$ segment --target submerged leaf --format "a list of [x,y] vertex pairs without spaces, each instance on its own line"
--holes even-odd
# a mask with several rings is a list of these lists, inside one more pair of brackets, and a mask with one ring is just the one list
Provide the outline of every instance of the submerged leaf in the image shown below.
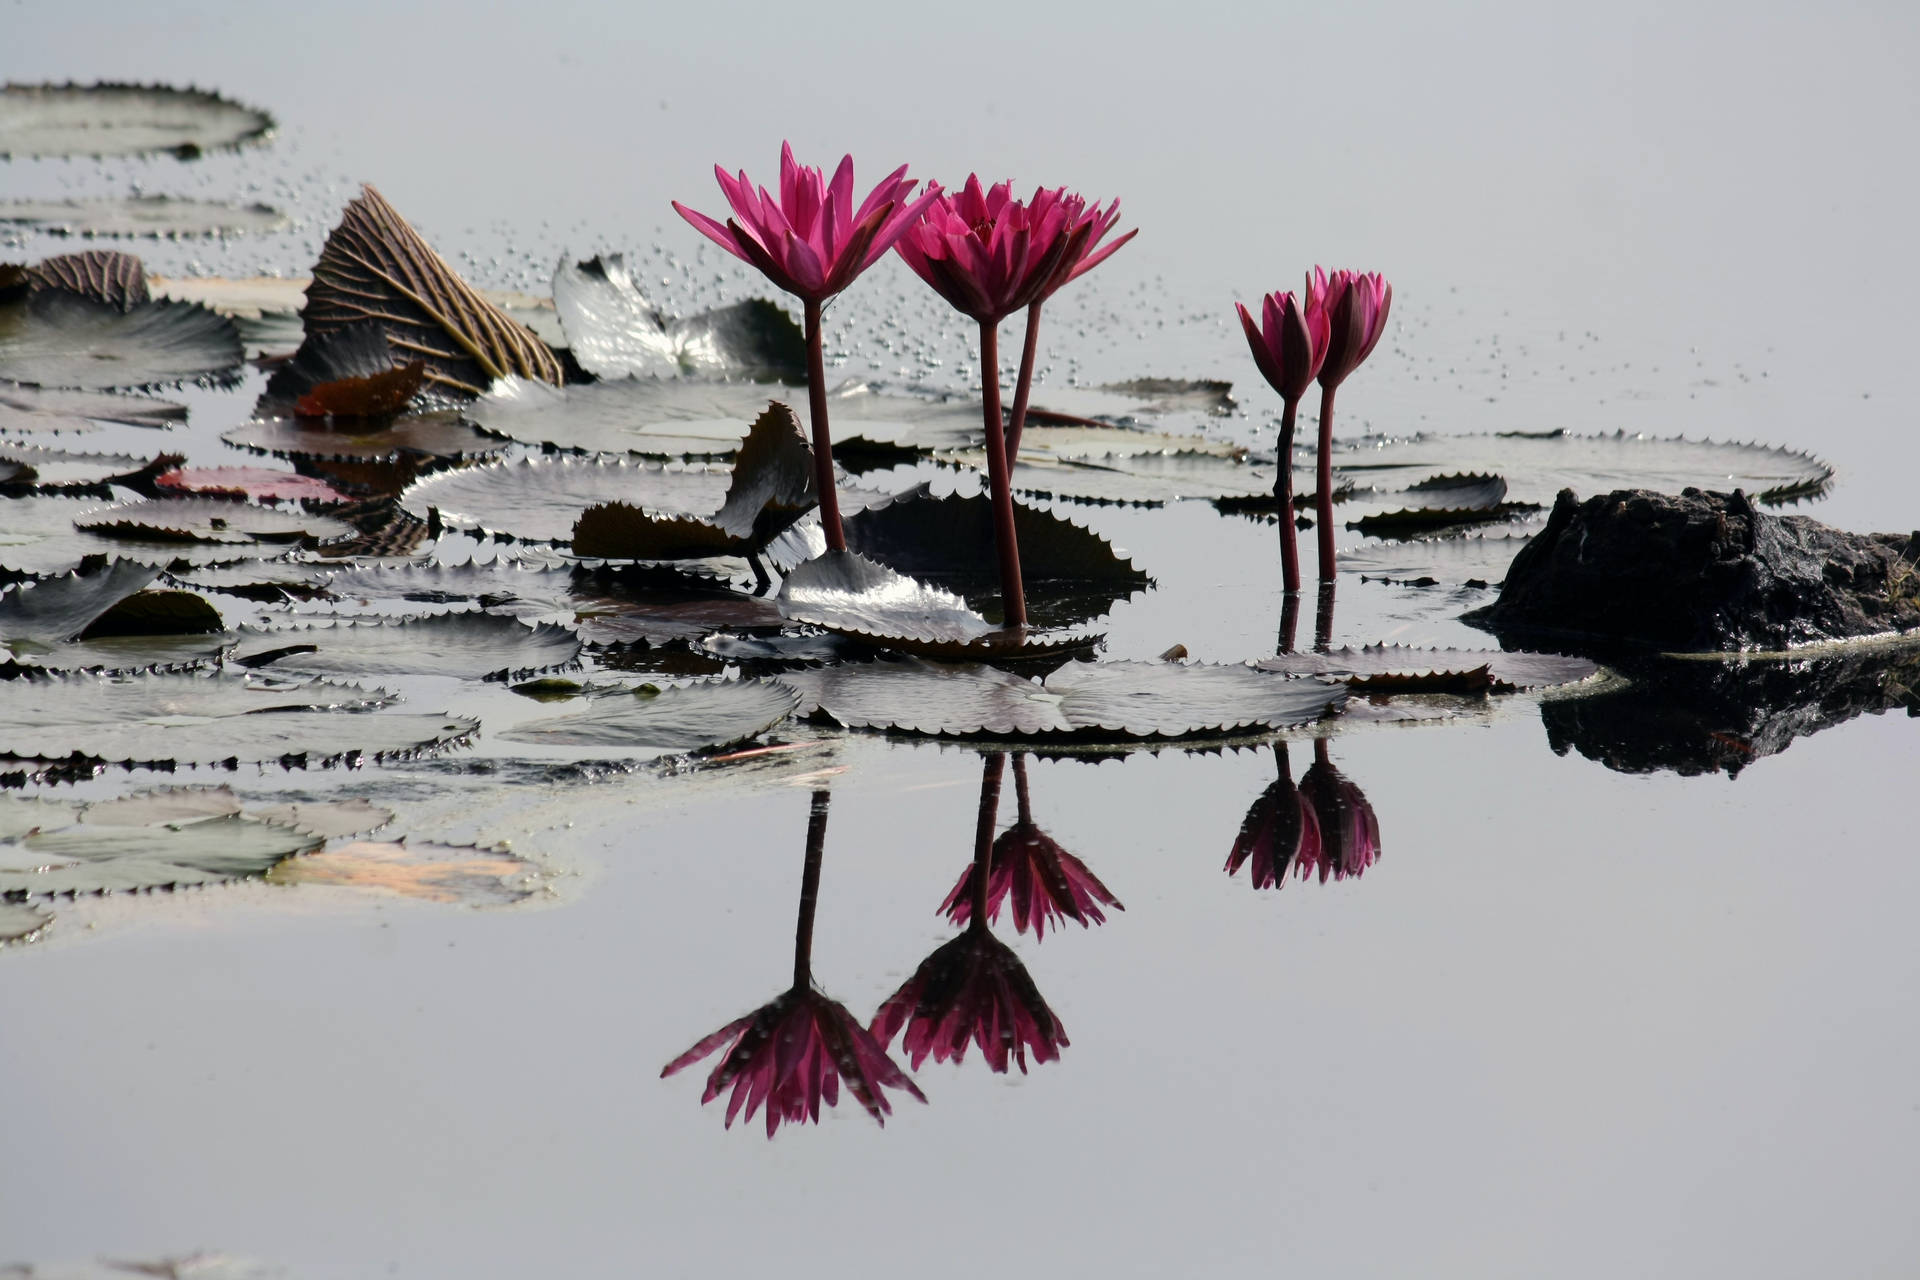
[[281,862],[267,875],[270,882],[282,885],[316,885],[364,889],[434,902],[480,906],[511,904],[538,893],[545,883],[536,865],[507,851],[404,841],[391,842],[359,841],[335,849]]
[[[61,289],[124,310],[150,301],[144,265],[136,255],[113,251],[96,250],[47,258],[27,271],[30,287]],[[6,220],[6,205],[0,205],[0,221]]]
[[611,254],[572,264],[563,259],[553,277],[553,299],[573,355],[583,369],[600,379],[697,374],[713,377],[780,378],[798,382],[805,377],[804,333],[777,304],[758,298],[691,317],[669,320],[647,303],[628,271],[622,254]]
[[511,617],[478,612],[462,612],[399,620],[349,620],[241,633],[235,661],[274,672],[348,676],[398,674],[450,676],[466,679],[513,678],[574,663],[582,647],[579,638],[566,628],[549,624],[531,626]]
[[492,381],[512,375],[557,384],[563,380],[559,362],[547,346],[461,279],[370,184],[346,209],[316,265],[304,315],[305,332],[312,338],[370,321],[381,324],[401,361],[423,360],[428,381],[457,394],[479,396]]
[[601,748],[641,748],[672,751],[702,750],[734,744],[757,736],[788,717],[800,700],[793,690],[777,681],[737,678],[666,687],[653,694],[614,694],[595,699],[588,710],[520,724],[497,735],[503,740],[544,745]]
[[234,372],[242,362],[241,344],[232,322],[193,303],[149,302],[125,310],[60,290],[40,290],[23,302],[0,307],[0,379],[51,387],[96,390],[140,387],[219,377]]
[[0,89],[0,156],[119,156],[171,151],[185,159],[267,138],[275,123],[270,115],[203,90],[102,82],[94,85],[8,84]]
[[986,666],[940,664],[910,658],[790,673],[781,678],[801,692],[803,714],[818,709],[847,727],[896,729],[909,732],[958,736],[1064,737],[1095,740],[1162,739],[1233,735],[1307,723],[1341,707],[1347,694],[1342,687],[1304,680],[1291,680],[1239,666],[1186,665],[1156,662],[1068,663],[1041,683]]

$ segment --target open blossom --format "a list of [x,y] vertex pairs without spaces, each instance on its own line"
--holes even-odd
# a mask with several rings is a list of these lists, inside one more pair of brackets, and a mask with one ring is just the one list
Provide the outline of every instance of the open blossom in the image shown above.
[[[997,920],[1003,901],[1011,895],[1015,929],[1043,938],[1046,927],[1071,918],[1086,927],[1104,922],[1101,905],[1125,908],[1082,862],[1030,822],[1020,820],[993,841],[988,873],[987,918]],[[970,864],[939,909],[956,925],[965,925],[973,914],[973,882],[977,864]]]
[[1381,850],[1380,830],[1374,810],[1360,789],[1329,762],[1323,740],[1316,743],[1316,761],[1303,776],[1299,785],[1300,796],[1316,815],[1320,837],[1318,853],[1310,857],[1304,849],[1298,863],[1300,877],[1309,877],[1317,867],[1320,882],[1360,875],[1378,860]]
[[986,930],[983,923],[973,926],[935,951],[877,1011],[871,1029],[883,1047],[904,1027],[902,1047],[916,1071],[930,1054],[936,1062],[963,1061],[970,1042],[978,1046],[992,1071],[1006,1073],[1011,1060],[1025,1074],[1029,1050],[1036,1062],[1054,1061],[1069,1043],[1063,1028],[1013,951]]
[[883,1125],[892,1108],[882,1088],[899,1088],[925,1103],[922,1092],[848,1010],[807,985],[797,985],[769,1003],[704,1038],[661,1070],[663,1079],[708,1056],[723,1045],[729,1046],[708,1080],[702,1099],[704,1105],[732,1084],[725,1122],[728,1128],[743,1108],[748,1121],[763,1104],[769,1138],[782,1122],[818,1121],[821,1104],[837,1106],[840,1079],[871,1116]]
[[929,285],[959,311],[985,324],[992,324],[1040,299],[1120,246],[1118,241],[1091,262],[1085,252],[1101,229],[1099,215],[1088,216],[1084,201],[1061,188],[1037,190],[1029,202],[1013,199],[1008,181],[984,188],[974,174],[958,194],[940,194],[924,207],[924,213],[894,244],[899,256]]
[[1329,321],[1322,300],[1310,291],[1305,305],[1291,291],[1267,293],[1262,301],[1262,319],[1257,324],[1246,305],[1234,303],[1259,371],[1286,403],[1297,402],[1320,373],[1328,351]]
[[1283,775],[1259,797],[1246,815],[1224,868],[1229,875],[1236,874],[1241,866],[1250,863],[1250,881],[1256,889],[1283,886],[1290,867],[1314,865],[1320,860],[1321,838],[1317,813],[1302,797],[1291,778]]
[[916,183],[902,166],[876,185],[857,208],[852,203],[854,177],[851,156],[844,157],[829,182],[820,169],[797,164],[789,144],[783,142],[778,200],[764,187],[755,188],[744,171],[733,177],[716,165],[715,174],[735,216],[723,223],[676,202],[673,207],[690,223],[729,252],[761,270],[778,288],[818,303],[844,290],[858,275],[886,253],[940,191],[934,183],[917,199],[910,198]]
[[1075,230],[1085,228],[1085,234],[1074,238],[1068,257],[1064,259],[1054,281],[1037,300],[1042,300],[1064,285],[1092,270],[1138,234],[1138,228],[1132,229],[1103,247],[1101,242],[1118,222],[1120,201],[1115,197],[1103,211],[1097,202],[1083,202],[1081,197],[1066,193],[1063,187],[1055,191],[1056,198],[1083,206],[1075,219]]
[[1317,265],[1308,281],[1306,310],[1324,310],[1327,324],[1326,351],[1317,377],[1324,389],[1336,387],[1370,355],[1384,332],[1392,300],[1392,288],[1380,273],[1363,273],[1338,270],[1327,276]]

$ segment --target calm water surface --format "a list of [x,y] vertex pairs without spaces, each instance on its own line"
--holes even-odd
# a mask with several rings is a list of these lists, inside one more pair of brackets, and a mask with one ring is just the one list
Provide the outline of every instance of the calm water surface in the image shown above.
[[[663,1062],[786,986],[811,789],[832,788],[813,968],[821,987],[864,1019],[951,931],[934,911],[971,855],[981,762],[974,751],[846,736],[731,790],[641,774],[570,786],[506,785],[446,762],[405,775],[237,776],[244,793],[340,789],[401,800],[402,822],[442,838],[507,838],[560,873],[550,907],[491,912],[323,901],[252,887],[98,906],[50,942],[0,956],[0,1069],[14,1154],[0,1178],[0,1262],[221,1250],[279,1261],[297,1276],[749,1273],[965,1275],[1007,1265],[1071,1274],[1569,1275],[1909,1276],[1920,1264],[1920,1046],[1910,790],[1917,734],[1903,715],[1863,716],[1726,775],[1626,774],[1549,746],[1540,705],[1519,700],[1448,727],[1364,726],[1336,737],[1329,754],[1375,806],[1386,852],[1364,878],[1257,893],[1221,869],[1243,815],[1275,776],[1269,749],[1031,762],[1034,818],[1125,901],[1102,927],[1012,940],[1073,1042],[1026,1078],[929,1064],[883,1132],[850,1104],[772,1141],[697,1104],[703,1070],[659,1081]],[[301,221],[280,237],[133,246],[159,271],[304,273],[356,181],[373,181],[477,281],[540,292],[561,253],[626,250],[663,303],[686,309],[762,291],[671,216],[669,198],[712,206],[711,162],[771,174],[782,135],[803,155],[959,182],[968,169],[1120,196],[1140,239],[1049,310],[1047,385],[1150,374],[1234,379],[1250,441],[1275,409],[1231,323],[1230,301],[1288,285],[1312,261],[1384,269],[1397,286],[1395,331],[1342,394],[1344,430],[1630,429],[1793,445],[1832,460],[1840,479],[1814,515],[1854,529],[1915,526],[1912,383],[1917,21],[1904,5],[1802,17],[1711,5],[1548,15],[1523,7],[1279,8],[839,10],[241,6],[7,7],[0,77],[195,81],[276,111],[283,130],[269,149],[204,160],[0,165],[0,196],[168,191],[279,202]],[[1193,506],[1074,512],[1132,551],[1161,588],[1115,610],[1108,653],[1148,658],[1175,642],[1217,661],[1270,653],[1280,607],[1271,531]],[[957,385],[972,379],[968,335],[891,262],[839,303],[829,327],[847,373]],[[1480,643],[1453,615],[1484,597],[1345,581],[1335,642]],[[486,718],[511,698],[422,683],[414,698]],[[245,414],[246,394],[195,398],[196,440]],[[61,244],[32,236],[0,257],[38,257]],[[88,785],[103,794],[152,784],[122,775]]]

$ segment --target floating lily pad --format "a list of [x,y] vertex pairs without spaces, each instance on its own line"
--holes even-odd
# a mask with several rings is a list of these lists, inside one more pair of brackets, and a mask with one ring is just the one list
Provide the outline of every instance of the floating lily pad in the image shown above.
[[394,821],[394,813],[362,799],[296,802],[255,807],[247,811],[249,817],[283,826],[310,835],[328,839],[363,834],[383,827]]
[[409,456],[457,460],[477,458],[501,452],[507,447],[506,442],[484,435],[453,412],[412,414],[388,422],[347,419],[256,419],[224,433],[221,440],[246,450],[294,458],[363,463],[394,461]]
[[1487,524],[1543,510],[1537,504],[1506,501],[1508,486],[1503,476],[1482,474],[1456,474],[1428,478],[1399,491],[1356,502],[1349,496],[1347,528],[1375,537],[1400,537],[1419,536],[1466,525]]
[[261,203],[242,204],[159,195],[106,198],[0,201],[0,223],[26,224],[44,232],[91,237],[128,237],[175,238],[274,232],[289,226],[287,214]]
[[0,382],[0,432],[91,432],[103,421],[134,426],[162,428],[187,419],[186,406],[144,396],[33,387]]
[[0,157],[95,156],[135,155],[170,151],[184,159],[265,139],[275,125],[270,115],[204,90],[101,82],[95,85],[9,84],[0,89]]
[[633,462],[617,458],[528,458],[442,472],[414,483],[401,494],[402,505],[423,520],[437,511],[439,520],[449,527],[532,542],[569,545],[580,513],[591,506],[617,501],[637,504],[656,512],[706,513],[722,505],[732,477],[727,469],[703,464],[679,465]]
[[[1096,460],[1063,459],[1029,450],[1023,445],[1010,479],[1016,492],[1057,499],[1086,502],[1155,505],[1181,500],[1271,496],[1274,476],[1271,468],[1251,465],[1231,455],[1199,449],[1173,453],[1156,451],[1133,455],[1109,454]],[[943,459],[984,471],[986,463],[983,451],[946,454]]]
[[29,490],[40,493],[92,491],[108,497],[107,487],[113,483],[141,490],[152,484],[160,473],[178,464],[181,455],[162,455],[157,458],[120,454],[83,453],[51,446],[0,439],[0,464],[13,473],[0,479],[0,487],[14,494]]
[[1498,532],[1470,532],[1441,536],[1387,540],[1370,538],[1339,551],[1339,570],[1406,583],[1501,582],[1514,556],[1545,521],[1537,522]]
[[335,849],[281,862],[266,877],[274,884],[330,886],[369,890],[440,903],[477,906],[506,905],[528,898],[545,888],[545,878],[536,865],[507,851],[406,841],[389,842],[359,841]]
[[1761,502],[1776,504],[1819,495],[1831,480],[1832,469],[1809,454],[1764,445],[1654,437],[1621,431],[1612,435],[1579,435],[1562,431],[1481,435],[1420,435],[1404,438],[1370,437],[1336,443],[1333,461],[1336,481],[1350,481],[1360,488],[1398,488],[1395,477],[1450,472],[1498,474],[1506,479],[1511,500],[1550,505],[1560,488],[1572,488],[1582,496],[1624,488],[1647,488],[1675,494],[1688,487],[1726,491],[1741,487]]
[[40,797],[0,794],[0,840],[14,840],[41,830],[58,829],[75,823],[83,807],[80,802]]
[[242,664],[282,673],[349,676],[395,674],[450,676],[466,679],[513,678],[573,663],[581,650],[581,640],[566,628],[549,624],[530,626],[511,617],[478,612],[461,612],[398,620],[344,620],[312,625],[241,633],[235,660]]
[[581,578],[569,603],[574,611],[572,627],[592,644],[668,643],[697,641],[720,631],[745,632],[777,632],[785,621],[774,602],[764,597],[743,595],[697,579],[655,572],[638,574],[614,569],[605,569]]
[[347,207],[317,262],[302,319],[309,339],[372,321],[384,327],[399,363],[423,362],[429,382],[456,395],[480,395],[492,381],[513,375],[558,385],[563,375],[558,360],[544,343],[477,292],[444,261],[370,184]]
[[1360,689],[1395,688],[1411,692],[1430,687],[1445,691],[1451,682],[1477,671],[1485,671],[1491,691],[1506,692],[1575,683],[1591,678],[1600,668],[1592,661],[1579,657],[1521,651],[1428,649],[1396,645],[1371,645],[1358,649],[1344,648],[1328,653],[1293,653],[1262,659],[1251,665],[1263,670],[1298,676],[1315,676],[1343,680]]
[[839,632],[850,632],[875,639],[939,645],[966,646],[995,633],[998,628],[971,609],[961,597],[914,580],[853,551],[828,551],[788,572],[776,600],[787,618]]
[[[138,256],[114,251],[98,250],[50,257],[27,270],[30,287],[62,289],[125,310],[150,301],[145,268]],[[0,221],[4,221],[7,205],[0,203]]]
[[146,541],[176,541],[227,544],[253,542],[292,544],[335,541],[352,535],[352,526],[331,517],[290,509],[271,509],[247,503],[207,498],[163,498],[142,500],[99,509],[75,521],[81,529],[115,537],[124,536]]
[[601,379],[692,374],[716,377],[777,378],[798,382],[805,377],[804,333],[779,305],[764,299],[755,299],[691,317],[671,319],[654,310],[636,286],[620,253],[573,263],[562,260],[553,277],[553,299],[571,351],[582,368]]
[[158,567],[126,561],[116,561],[86,573],[76,572],[13,587],[0,594],[0,637],[11,643],[26,641],[52,643],[77,638],[93,621],[122,600],[147,586],[158,574]]
[[263,874],[282,859],[319,849],[322,839],[238,814],[151,825],[113,826],[90,823],[28,836],[13,845],[0,844],[0,896],[15,899],[180,888]]
[[625,501],[597,505],[582,511],[572,530],[573,553],[581,556],[625,560],[668,560],[732,554],[753,555],[817,504],[812,451],[791,408],[776,402],[758,417],[736,454],[725,501],[713,515],[676,515],[657,513]]
[[26,301],[0,307],[0,379],[51,387],[97,390],[140,387],[222,377],[235,371],[243,360],[240,341],[231,321],[194,304],[163,302],[140,304],[127,311],[57,289],[33,292]]
[[175,468],[156,476],[153,483],[162,492],[254,502],[310,502],[322,504],[336,504],[351,501],[350,497],[320,480],[290,472],[251,467]]
[[1311,722],[1341,707],[1347,695],[1343,687],[1267,674],[1242,666],[1187,665],[1156,662],[1068,663],[1041,682],[982,665],[950,665],[909,658],[796,672],[780,677],[802,694],[801,713],[819,710],[845,726],[953,736],[1062,737],[1109,740],[1144,740],[1236,735]]
[[36,940],[54,919],[52,913],[24,903],[0,902],[0,945],[31,942]]
[[663,688],[653,693],[619,694],[597,697],[589,710],[525,723],[502,732],[499,736],[508,741],[555,746],[692,751],[729,745],[755,737],[788,717],[800,700],[794,690],[776,681],[745,679],[709,681]]
[[78,529],[74,522],[100,510],[99,502],[81,498],[37,495],[0,501],[0,567],[21,576],[52,576],[80,568],[96,556],[103,563],[117,558],[164,566],[216,563],[282,554],[287,548],[280,545],[246,540],[226,544],[147,541],[98,535]]

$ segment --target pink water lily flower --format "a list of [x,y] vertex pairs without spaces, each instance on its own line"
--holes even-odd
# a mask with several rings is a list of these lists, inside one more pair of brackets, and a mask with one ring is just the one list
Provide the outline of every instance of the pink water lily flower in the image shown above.
[[1013,199],[1008,181],[984,189],[977,175],[971,175],[960,193],[938,195],[928,204],[921,219],[906,230],[895,243],[896,253],[925,281],[958,310],[984,324],[994,324],[1065,283],[1085,255],[1079,249],[1090,242],[1097,222],[1085,216],[1084,201],[1065,195],[1064,189],[1037,190],[1029,202]]
[[732,1084],[725,1122],[728,1128],[742,1111],[750,1122],[758,1108],[765,1105],[767,1135],[771,1137],[782,1122],[819,1121],[821,1104],[836,1106],[841,1078],[866,1111],[883,1126],[892,1108],[882,1089],[897,1087],[925,1103],[924,1094],[886,1053],[883,1045],[843,1006],[810,987],[802,984],[701,1040],[662,1069],[663,1079],[707,1057],[724,1044],[728,1049],[710,1075],[701,1102],[710,1102]]
[[904,164],[875,186],[856,209],[852,203],[854,178],[851,155],[844,157],[828,182],[820,169],[796,163],[790,144],[783,142],[778,200],[764,187],[756,188],[743,170],[735,177],[716,165],[715,174],[735,216],[723,224],[676,201],[672,205],[686,220],[726,250],[762,271],[775,285],[808,301],[821,302],[840,292],[885,253],[940,192],[934,183],[916,200],[910,198],[917,181],[907,177]]
[[1315,764],[1300,778],[1299,794],[1317,816],[1320,838],[1317,856],[1309,857],[1304,850],[1297,865],[1302,879],[1317,873],[1320,881],[1359,876],[1379,859],[1381,851],[1380,829],[1374,810],[1360,789],[1330,762],[1325,739],[1315,739]]
[[1039,1064],[1056,1060],[1069,1042],[1061,1022],[1045,1002],[1019,958],[977,919],[965,932],[937,949],[877,1011],[870,1029],[883,1047],[905,1027],[902,1049],[916,1071],[931,1054],[936,1062],[963,1061],[969,1044],[977,1045],[993,1072],[1007,1073],[1010,1063],[1026,1073],[1028,1051]]
[[1230,877],[1250,862],[1249,878],[1255,889],[1282,887],[1290,868],[1317,864],[1320,858],[1321,838],[1316,811],[1303,797],[1291,778],[1285,743],[1276,743],[1274,748],[1279,777],[1257,800],[1246,815],[1224,868]]
[[[1032,819],[1024,756],[1015,755],[1014,764],[1019,811],[1017,821],[992,842],[983,907],[988,921],[997,919],[1003,903],[1011,896],[1015,930],[1042,938],[1050,922],[1057,928],[1068,918],[1086,927],[1106,921],[1101,906],[1126,909],[1086,865],[1036,826]],[[939,908],[955,925],[965,925],[974,918],[979,897],[975,888],[980,864],[970,864]]]
[[1392,301],[1392,287],[1380,273],[1362,273],[1337,270],[1328,276],[1316,265],[1308,285],[1309,309],[1320,308],[1326,316],[1327,332],[1325,357],[1317,376],[1323,388],[1330,390],[1338,385],[1371,354],[1384,332]]
[[1275,498],[1278,511],[1284,587],[1287,592],[1298,592],[1300,585],[1293,494],[1293,445],[1298,403],[1323,366],[1328,347],[1329,321],[1324,304],[1324,288],[1316,293],[1310,285],[1304,305],[1291,291],[1269,293],[1262,299],[1262,319],[1258,325],[1244,303],[1234,303],[1251,351],[1261,374],[1282,397],[1283,410],[1276,456]]

